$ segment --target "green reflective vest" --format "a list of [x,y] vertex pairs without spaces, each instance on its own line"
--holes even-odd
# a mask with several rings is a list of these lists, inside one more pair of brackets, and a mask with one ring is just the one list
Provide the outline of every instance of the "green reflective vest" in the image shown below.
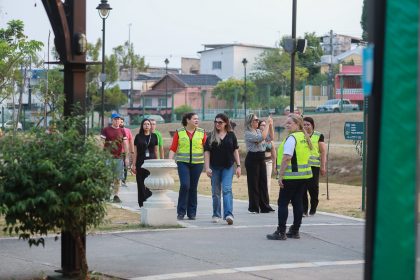
[[313,149],[311,150],[311,154],[309,160],[309,165],[312,166],[316,167],[320,167],[320,160],[319,141],[321,134],[320,132],[316,131],[314,131],[311,137],[311,141],[313,145]]
[[204,149],[202,141],[203,141],[205,130],[200,128],[197,128],[194,133],[192,139],[190,139],[185,128],[177,129],[179,139],[178,142],[178,148],[176,156],[176,161],[196,164],[200,163],[204,163]]
[[296,146],[292,158],[287,166],[284,174],[283,179],[289,180],[302,179],[307,179],[312,177],[312,171],[310,166],[308,163],[311,152],[308,144],[302,131],[298,131],[290,134],[283,140],[279,146],[278,150],[277,163],[277,168],[279,171],[282,162],[284,145],[288,137],[294,137],[296,141]]

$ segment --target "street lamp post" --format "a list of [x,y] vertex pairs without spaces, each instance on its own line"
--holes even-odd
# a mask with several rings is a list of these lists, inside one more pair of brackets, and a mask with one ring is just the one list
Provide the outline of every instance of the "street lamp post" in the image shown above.
[[244,112],[244,117],[246,121],[247,112],[247,87],[246,66],[248,62],[246,58],[243,58],[242,63],[244,67],[244,107],[245,111]]
[[[291,52],[291,82],[290,103],[290,113],[294,113],[294,101],[295,81],[295,59],[296,51],[294,47],[292,54]],[[295,47],[296,33],[296,21],[297,11],[296,13],[297,7],[297,0],[293,0],[292,15],[292,36],[293,44]]]
[[165,120],[168,113],[168,76],[167,78],[168,72],[168,67],[169,61],[167,57],[164,61],[165,65],[165,75],[166,73],[165,80],[165,85],[166,97],[165,108],[166,106],[165,115]]
[[103,130],[104,126],[104,90],[106,77],[105,72],[105,21],[106,19],[109,15],[111,8],[107,0],[101,0],[101,3],[97,6],[96,10],[97,9],[99,13],[99,15],[102,19],[103,26],[102,27],[102,59],[102,68],[100,80],[101,80],[101,127]]

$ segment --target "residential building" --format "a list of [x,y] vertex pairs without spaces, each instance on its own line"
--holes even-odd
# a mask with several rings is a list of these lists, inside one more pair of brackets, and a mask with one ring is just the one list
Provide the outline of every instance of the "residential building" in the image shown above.
[[[364,99],[362,83],[362,74],[363,70],[361,65],[343,65],[340,70],[340,71],[335,77],[335,87],[336,91],[335,98],[340,99],[341,97],[341,92],[343,92],[343,99],[349,99],[351,102],[359,105],[359,108],[363,108],[363,101]],[[341,89],[341,85],[343,85],[343,89]]]
[[140,100],[135,100],[143,114],[159,114],[168,119],[170,116],[173,109],[183,105],[190,105],[193,109],[206,108],[217,108],[226,106],[226,102],[223,100],[219,100],[212,96],[213,89],[221,79],[215,75],[197,74],[199,75],[187,74],[168,74],[154,84],[149,91],[142,93],[141,96],[135,96]]
[[182,57],[181,60],[181,73],[184,74],[200,74],[200,59],[194,58],[188,58]]
[[232,44],[208,44],[204,45],[204,50],[197,52],[201,55],[200,62],[200,74],[209,74],[216,75],[224,80],[231,78],[240,79],[244,79],[244,64],[243,66],[242,61],[245,57],[247,61],[246,69],[248,74],[249,73],[255,70],[256,61],[264,51],[269,50],[274,48],[263,46],[234,43]]

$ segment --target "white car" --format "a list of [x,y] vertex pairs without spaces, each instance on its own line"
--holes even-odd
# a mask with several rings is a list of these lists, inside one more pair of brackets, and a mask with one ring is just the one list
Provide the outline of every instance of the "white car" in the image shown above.
[[[4,122],[4,127],[6,130],[10,130],[15,128],[15,121],[12,120],[8,120],[5,124]],[[16,126],[17,131],[18,130],[22,130],[23,128],[22,124],[19,121]]]
[[[344,111],[358,111],[360,107],[356,104],[352,104],[350,100],[346,99],[332,99],[330,100],[329,100],[324,104],[317,107],[316,110],[318,112],[340,112],[342,108],[343,110]],[[340,103],[343,102],[343,104]]]

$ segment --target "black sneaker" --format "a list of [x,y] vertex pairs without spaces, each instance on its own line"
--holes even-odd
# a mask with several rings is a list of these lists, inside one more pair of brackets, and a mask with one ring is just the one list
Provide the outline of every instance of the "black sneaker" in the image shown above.
[[314,216],[316,212],[316,210],[311,210],[309,213],[310,216]]
[[293,224],[289,229],[289,230],[286,234],[287,237],[290,238],[296,239],[300,239],[300,237],[299,230],[296,230],[293,226]]
[[278,230],[277,229],[274,233],[270,234],[268,234],[266,235],[267,239],[272,240],[286,240],[287,238],[286,234],[284,233],[286,232],[281,232]]
[[116,194],[113,198],[113,203],[121,203],[122,202],[118,196]]
[[177,218],[177,220],[183,220],[184,218],[184,216],[182,215],[178,215]]
[[194,216],[192,216],[187,218],[190,220],[196,220],[196,217]]

